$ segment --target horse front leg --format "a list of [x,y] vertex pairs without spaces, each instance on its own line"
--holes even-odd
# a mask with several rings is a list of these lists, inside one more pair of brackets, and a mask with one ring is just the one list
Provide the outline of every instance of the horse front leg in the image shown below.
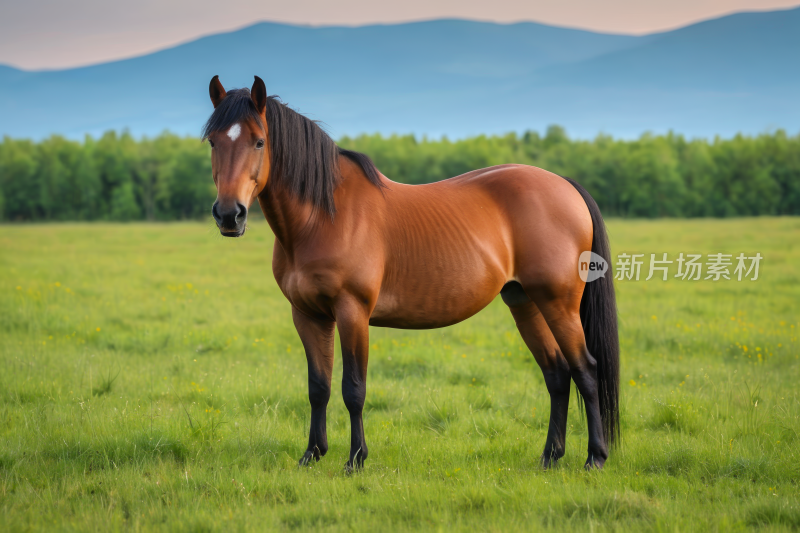
[[335,323],[328,319],[316,319],[309,317],[293,307],[292,311],[295,326],[305,350],[308,366],[308,391],[311,408],[311,415],[308,448],[298,463],[302,466],[306,465],[313,459],[317,461],[326,454],[328,447],[326,427],[326,411],[331,392],[331,380],[334,357],[334,331]]
[[364,434],[362,414],[365,401],[369,342],[369,313],[356,299],[344,298],[335,306],[335,314],[340,337],[343,365],[342,390],[343,400],[350,415],[351,427],[351,443],[349,457],[345,467],[348,471],[360,469],[368,455]]

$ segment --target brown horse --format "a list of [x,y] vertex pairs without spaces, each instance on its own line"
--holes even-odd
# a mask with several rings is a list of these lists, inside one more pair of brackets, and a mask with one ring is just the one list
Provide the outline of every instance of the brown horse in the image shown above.
[[226,92],[216,76],[210,82],[210,96],[215,109],[203,131],[212,148],[213,177],[219,195],[211,211],[223,236],[243,236],[249,207],[256,198],[275,235],[272,269],[280,289],[292,305],[293,319],[307,356],[311,417],[309,443],[300,465],[327,453],[326,416],[334,357],[334,327],[338,327],[343,361],[342,395],[351,419],[351,447],[346,468],[359,468],[368,455],[361,418],[366,394],[369,325],[413,329],[445,327],[471,317],[500,295],[509,308],[521,335],[542,370],[551,400],[550,423],[541,463],[548,468],[564,455],[570,383],[573,379],[584,402],[589,433],[587,467],[602,467],[618,430],[619,355],[614,292],[610,276],[585,284],[578,272],[579,254],[590,249],[609,261],[610,254],[604,226],[597,204],[579,184],[533,166],[505,165],[482,169],[436,183],[412,186],[393,182],[380,174],[367,156],[342,149],[316,124],[267,94],[263,81],[256,76],[253,88]]

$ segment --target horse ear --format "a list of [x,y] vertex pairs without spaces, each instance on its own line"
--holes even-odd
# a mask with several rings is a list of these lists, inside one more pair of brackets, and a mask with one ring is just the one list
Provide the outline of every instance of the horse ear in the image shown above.
[[209,94],[214,108],[216,108],[226,96],[226,92],[224,88],[219,80],[216,74],[211,80],[209,87]]
[[256,107],[258,113],[263,115],[265,111],[267,98],[267,93],[265,85],[262,79],[258,76],[254,76],[254,82],[251,91],[251,98]]

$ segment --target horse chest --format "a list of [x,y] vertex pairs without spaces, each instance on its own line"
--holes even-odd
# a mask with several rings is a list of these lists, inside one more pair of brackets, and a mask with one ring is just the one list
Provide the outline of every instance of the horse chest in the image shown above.
[[296,308],[309,314],[320,314],[331,315],[331,307],[337,295],[341,289],[341,276],[336,272],[329,269],[286,268],[277,279],[279,286],[286,297]]

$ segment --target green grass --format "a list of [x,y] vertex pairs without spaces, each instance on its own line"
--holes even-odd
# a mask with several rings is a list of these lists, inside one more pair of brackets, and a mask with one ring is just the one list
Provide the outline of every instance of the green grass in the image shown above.
[[549,401],[540,372],[522,343],[500,299],[469,321],[446,329],[419,332],[373,329],[365,424],[370,453],[365,470],[350,476],[343,469],[349,449],[349,421],[340,396],[341,365],[337,360],[329,418],[330,452],[310,469],[295,466],[306,446],[308,421],[305,359],[291,322],[290,309],[271,276],[271,234],[265,222],[253,222],[245,239],[223,240],[208,223],[2,226],[0,257],[0,528],[7,530],[167,530],[171,531],[436,529],[457,531],[560,530],[613,531],[796,530],[800,528],[800,346],[797,341],[800,292],[800,218],[609,222],[614,252],[762,253],[759,281],[658,281],[618,282],[622,353],[622,443],[601,472],[584,472],[586,429],[573,400],[565,456],[557,470],[541,471],[537,463],[545,440]]

